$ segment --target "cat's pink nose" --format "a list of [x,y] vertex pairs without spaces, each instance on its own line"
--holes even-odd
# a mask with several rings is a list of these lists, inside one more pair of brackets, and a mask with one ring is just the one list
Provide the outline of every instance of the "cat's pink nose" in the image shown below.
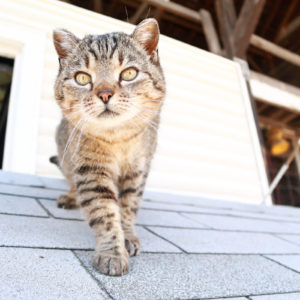
[[99,91],[98,91],[97,95],[99,99],[101,99],[105,104],[109,102],[110,99],[113,95],[113,91],[111,90],[101,90]]

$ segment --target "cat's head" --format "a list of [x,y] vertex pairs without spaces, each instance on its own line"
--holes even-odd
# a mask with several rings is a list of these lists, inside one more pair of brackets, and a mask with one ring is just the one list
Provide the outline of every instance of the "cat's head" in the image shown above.
[[131,36],[124,33],[113,33],[102,35],[89,35],[81,39],[65,29],[55,30],[53,34],[54,44],[59,57],[60,67],[55,86],[55,93],[57,101],[68,120],[79,127],[84,124],[88,127],[115,128],[126,124],[135,123],[144,125],[153,120],[160,110],[165,92],[165,84],[162,70],[159,61],[157,48],[159,37],[159,28],[155,19],[146,19],[137,26]]

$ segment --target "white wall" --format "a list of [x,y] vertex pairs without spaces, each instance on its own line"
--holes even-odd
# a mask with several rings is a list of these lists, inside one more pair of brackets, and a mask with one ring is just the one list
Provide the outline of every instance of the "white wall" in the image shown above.
[[[162,115],[162,120],[159,132],[159,142],[147,188],[199,195],[215,198],[257,203],[262,200],[266,182],[261,166],[262,159],[257,147],[257,138],[253,129],[253,119],[249,117],[249,106],[245,105],[248,100],[244,92],[239,67],[236,63],[169,38],[162,36],[160,42],[160,54],[167,81],[167,96]],[[38,131],[36,141],[35,164],[33,173],[50,176],[61,176],[56,167],[50,164],[48,158],[57,152],[54,140],[54,132],[61,115],[53,97],[53,86],[58,67],[57,58],[52,42],[52,30],[57,27],[67,28],[79,36],[89,33],[99,34],[114,31],[124,31],[130,33],[133,29],[132,25],[110,18],[74,7],[62,2],[46,0],[42,1],[0,0],[0,26],[10,23],[10,27],[21,27],[25,31],[38,30],[45,35],[43,72],[39,108]],[[20,150],[16,155],[22,158]],[[28,72],[25,76],[35,76]],[[19,171],[16,165],[13,170]]]

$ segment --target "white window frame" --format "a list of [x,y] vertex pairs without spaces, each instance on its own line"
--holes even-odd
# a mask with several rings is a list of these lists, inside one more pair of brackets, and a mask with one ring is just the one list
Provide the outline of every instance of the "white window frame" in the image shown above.
[[[238,75],[241,89],[242,97],[243,97],[246,116],[247,116],[248,126],[252,140],[252,144],[257,166],[257,169],[261,186],[262,196],[262,200],[261,204],[264,204],[270,206],[273,204],[271,195],[268,194],[269,188],[269,184],[268,180],[266,167],[264,163],[263,155],[258,135],[255,121],[254,116],[254,112],[251,106],[251,100],[248,91],[245,78],[243,74],[242,67],[240,63],[236,62],[236,68]],[[241,61],[238,58],[237,61]]]
[[27,29],[21,26],[10,23],[9,26],[0,26],[0,55],[14,59],[14,64],[12,82],[10,96],[4,149],[3,166],[3,170],[17,172],[34,174],[36,170],[36,163],[39,117],[39,112],[44,64],[44,57],[46,41],[46,33],[33,29]]

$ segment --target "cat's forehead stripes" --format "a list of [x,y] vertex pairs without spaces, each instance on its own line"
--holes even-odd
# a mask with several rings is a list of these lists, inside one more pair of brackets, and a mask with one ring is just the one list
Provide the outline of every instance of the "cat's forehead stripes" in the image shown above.
[[132,42],[131,37],[123,33],[109,33],[111,34],[97,35],[89,35],[84,38],[81,42],[79,49],[81,55],[82,55],[86,68],[90,68],[91,60],[101,63],[99,64],[105,64],[114,61],[118,62],[119,65],[127,64],[131,62],[137,62],[140,64],[144,64],[144,55],[139,51],[135,48]]
[[100,35],[96,36],[90,35],[86,37],[82,40],[81,47],[81,48],[86,50],[95,60],[99,61],[108,60],[112,59],[119,45],[118,41],[118,37],[113,34],[106,34],[104,35]]

